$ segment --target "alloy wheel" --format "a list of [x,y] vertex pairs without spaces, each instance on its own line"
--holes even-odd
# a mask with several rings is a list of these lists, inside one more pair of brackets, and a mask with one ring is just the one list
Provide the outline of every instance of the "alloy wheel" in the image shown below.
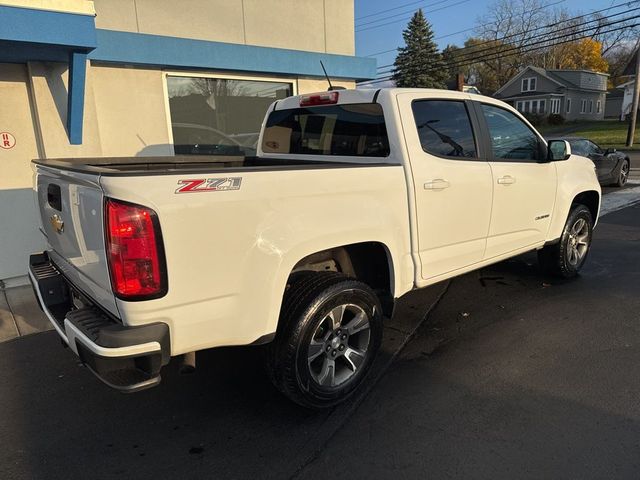
[[589,237],[589,223],[583,218],[578,218],[572,226],[569,231],[567,250],[567,259],[570,264],[575,267],[581,263],[588,251],[590,238]]
[[620,175],[620,181],[619,183],[624,186],[627,182],[630,170],[629,162],[625,161],[622,166],[621,168]]
[[371,334],[369,317],[361,307],[353,304],[344,304],[332,309],[319,324],[312,337],[308,350],[308,361],[309,371],[313,379],[320,385],[326,387],[335,387],[347,381],[353,377],[364,362],[369,348]]

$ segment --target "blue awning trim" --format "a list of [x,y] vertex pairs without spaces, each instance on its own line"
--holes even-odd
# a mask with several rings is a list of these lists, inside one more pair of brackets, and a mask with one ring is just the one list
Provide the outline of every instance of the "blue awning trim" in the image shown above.
[[376,78],[376,59],[369,58],[266,47],[253,46],[135,33],[97,29],[98,47],[88,56],[92,60],[107,62],[156,66],[166,68],[189,68],[252,72],[288,75],[315,76],[323,77],[320,59],[324,62],[330,77],[358,80],[366,80]]
[[83,135],[83,120],[87,59],[110,63],[140,65],[180,69],[203,69],[281,75],[324,77],[320,62],[324,63],[332,79],[368,80],[376,77],[376,59],[369,58],[227,43],[107,30],[95,28],[95,16],[8,6],[0,6],[0,62],[25,63],[31,61],[50,61],[69,62],[67,129],[70,143],[74,145],[81,144]]
[[7,6],[0,6],[0,40],[33,43],[37,44],[63,46],[73,48],[91,50],[97,46],[96,40],[95,17],[91,15],[86,15]]
[[25,63],[31,61],[41,61],[64,62],[68,61],[68,56],[70,49],[67,47],[55,46],[43,44],[0,40],[0,63]]
[[87,53],[96,47],[97,41],[94,16],[16,7],[0,6],[0,62],[9,62],[20,63],[32,61],[52,61],[69,62],[67,125],[67,132],[70,144],[77,145],[82,143]]
[[72,52],[69,56],[68,102],[67,117],[67,131],[71,145],[78,145],[82,144],[83,132],[84,105],[86,74],[86,66],[87,54],[80,52]]

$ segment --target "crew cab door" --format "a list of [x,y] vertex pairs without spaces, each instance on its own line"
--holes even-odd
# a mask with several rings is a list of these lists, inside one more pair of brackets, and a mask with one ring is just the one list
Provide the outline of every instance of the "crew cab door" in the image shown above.
[[490,166],[481,157],[476,133],[478,124],[469,99],[452,100],[432,94],[427,98],[422,94],[405,93],[397,95],[409,157],[415,196],[418,253],[421,265],[421,275],[423,279],[430,279],[477,263],[483,258],[490,219],[492,195],[492,180]]
[[554,162],[546,162],[546,146],[540,137],[517,115],[511,111],[495,105],[476,103],[478,115],[483,120],[486,134],[482,137],[488,139],[489,163],[491,168],[494,191],[490,226],[485,256],[488,259],[543,242],[548,230],[555,201],[557,181],[556,168]]

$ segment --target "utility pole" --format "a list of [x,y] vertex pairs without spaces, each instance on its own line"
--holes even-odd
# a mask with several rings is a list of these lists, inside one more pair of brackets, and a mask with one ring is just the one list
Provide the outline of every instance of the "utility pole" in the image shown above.
[[636,49],[636,62],[635,71],[634,88],[632,105],[631,118],[628,131],[626,146],[631,147],[634,142],[634,138],[640,94],[640,41],[638,41]]

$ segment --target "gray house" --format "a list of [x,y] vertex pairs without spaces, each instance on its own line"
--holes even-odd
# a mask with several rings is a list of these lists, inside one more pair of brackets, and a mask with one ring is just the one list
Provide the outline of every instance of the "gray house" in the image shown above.
[[623,102],[625,95],[625,86],[624,84],[610,90],[607,94],[607,99],[605,111],[605,118],[611,118],[620,119],[622,115]]
[[510,104],[523,113],[533,113],[545,115],[558,114],[568,120],[599,120],[604,119],[608,74],[601,73],[585,70],[547,70],[537,67],[529,66],[517,74],[495,93],[493,96]]

